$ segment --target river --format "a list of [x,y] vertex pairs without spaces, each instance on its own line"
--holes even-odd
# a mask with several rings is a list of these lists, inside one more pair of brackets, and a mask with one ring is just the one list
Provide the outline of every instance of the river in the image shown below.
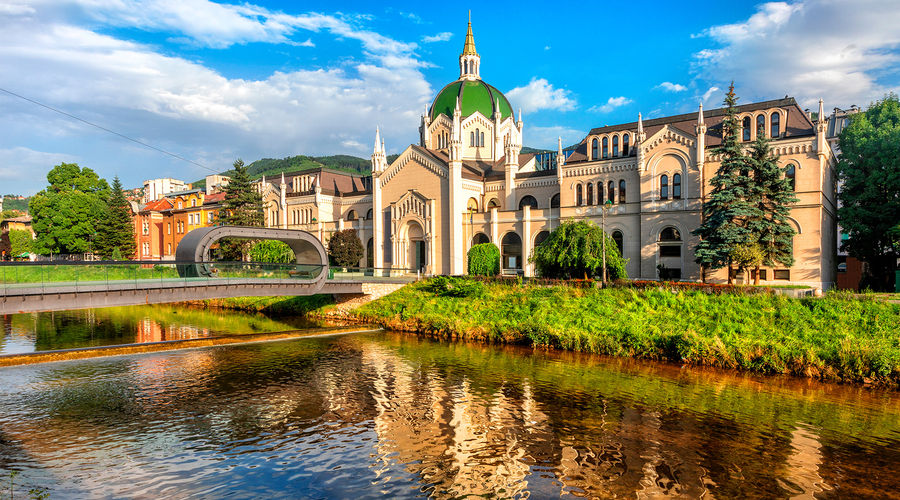
[[[389,331],[204,348],[0,368],[0,475],[0,488],[8,491],[11,470],[14,493],[23,499],[30,488],[54,498],[451,498],[468,494],[515,498],[672,496],[717,498],[842,497],[900,498],[900,393],[886,390],[828,384],[782,377],[764,377],[559,352],[431,341]],[[306,325],[303,321],[163,306],[4,317],[3,353],[140,340],[139,325],[151,318],[157,332],[179,332],[181,336],[268,331]]]

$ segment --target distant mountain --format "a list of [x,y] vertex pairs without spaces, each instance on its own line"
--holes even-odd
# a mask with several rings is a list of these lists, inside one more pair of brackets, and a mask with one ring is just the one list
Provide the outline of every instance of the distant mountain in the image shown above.
[[25,197],[21,199],[17,196],[13,195],[3,195],[3,210],[17,210],[26,213],[28,212],[28,205],[31,197]]
[[[248,172],[252,179],[258,179],[264,176],[278,176],[282,173],[304,171],[322,167],[357,174],[366,174],[370,172],[371,166],[370,160],[348,155],[337,155],[313,157],[302,155],[297,155],[280,159],[264,158],[253,162],[248,165]],[[205,188],[205,178],[192,183],[193,188]],[[233,174],[233,170],[223,171],[222,175],[229,176]]]

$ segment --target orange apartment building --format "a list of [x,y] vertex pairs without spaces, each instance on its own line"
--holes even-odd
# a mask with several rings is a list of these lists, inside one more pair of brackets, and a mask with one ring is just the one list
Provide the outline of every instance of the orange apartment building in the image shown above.
[[224,193],[215,193],[208,196],[200,189],[168,194],[165,198],[147,203],[140,209],[135,217],[135,235],[137,246],[137,259],[142,260],[172,260],[179,242],[190,231],[197,228],[215,225],[224,199]]

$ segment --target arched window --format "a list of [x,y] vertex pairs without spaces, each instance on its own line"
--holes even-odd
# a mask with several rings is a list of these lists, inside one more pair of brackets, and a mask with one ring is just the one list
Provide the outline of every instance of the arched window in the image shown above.
[[624,255],[624,241],[623,234],[620,230],[615,230],[611,235],[618,249],[620,256]]
[[626,181],[624,180],[620,180],[619,183],[619,203],[626,203]]
[[478,210],[478,204],[476,199],[474,198],[469,198],[468,202],[467,203],[467,211],[470,212],[477,212]]
[[346,219],[348,221],[352,221],[356,220],[356,214],[354,210],[350,210],[347,214]]
[[503,236],[501,243],[502,266],[503,270],[515,270],[517,271],[522,269],[522,241],[518,234],[514,232],[510,232]]
[[479,244],[488,243],[490,242],[488,236],[483,233],[478,232],[472,239],[472,244],[473,246]]
[[668,200],[668,188],[669,190],[668,176],[664,174],[660,178],[660,199],[664,200]]
[[780,133],[780,113],[777,112],[772,114],[770,119],[771,123],[770,128],[771,131],[770,136],[771,138],[775,138],[779,137]]
[[622,155],[624,156],[628,156],[629,154],[629,140],[630,134],[627,133],[623,135],[623,140]]
[[794,164],[790,163],[786,168],[785,172],[785,176],[788,181],[791,191],[795,191],[796,187],[796,180],[795,176],[796,176],[795,168]]
[[608,137],[603,137],[602,142],[602,158],[608,158]]
[[470,146],[473,147],[475,146],[475,136],[474,132],[470,132]]
[[587,183],[586,188],[587,193],[586,194],[586,204],[590,206],[591,204],[592,206],[594,202],[593,197],[594,199],[594,188],[592,183]]
[[534,243],[534,248],[536,248],[549,238],[550,232],[548,231],[541,231],[535,236]]
[[485,137],[484,132],[481,132],[480,135],[480,147],[483,147],[485,144]]
[[592,148],[591,159],[594,160],[598,159],[599,157],[598,141],[595,137],[592,141]]
[[598,205],[603,205],[604,201],[604,193],[603,182],[601,181],[597,183],[597,191]]
[[580,184],[576,185],[576,206],[581,206],[583,203],[583,193],[582,186],[583,185]]
[[557,193],[552,196],[550,200],[550,208],[559,208],[560,206],[560,195]]
[[525,195],[520,201],[519,206],[519,210],[522,210],[524,206],[528,206],[532,209],[538,209],[538,202],[534,197],[530,195]]
[[613,181],[609,181],[607,185],[607,200],[611,202],[611,203],[615,203],[615,186]]
[[366,245],[366,266],[370,268],[374,268],[374,238],[369,238]]
[[749,141],[751,134],[751,120],[749,116],[743,119],[742,124],[742,137],[743,141]]
[[373,213],[372,209],[369,209],[366,214],[366,220],[372,220]]
[[496,208],[500,209],[500,204],[498,200],[496,198],[492,198],[488,203],[487,207],[489,208],[487,209]]
[[670,226],[663,229],[660,233],[658,242],[681,242],[680,232],[675,228]]
[[612,143],[612,153],[613,157],[617,157],[619,154],[619,140],[618,136],[613,136]]
[[765,134],[765,114],[758,114],[756,120],[756,137],[763,137]]
[[681,199],[681,174],[676,173],[673,176],[672,186],[673,198],[676,199]]
[[468,66],[468,60],[464,61],[464,74],[468,74],[469,73]]

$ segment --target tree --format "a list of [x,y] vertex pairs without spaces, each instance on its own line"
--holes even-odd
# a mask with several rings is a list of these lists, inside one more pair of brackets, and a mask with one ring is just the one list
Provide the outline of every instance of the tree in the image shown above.
[[[234,169],[229,182],[224,188],[225,196],[223,202],[223,208],[219,214],[219,219],[224,225],[260,227],[264,225],[264,207],[261,193],[255,189],[251,182],[247,169],[242,160],[238,159],[233,164]],[[231,238],[220,240],[220,250],[223,257],[227,260],[242,260],[250,248],[250,241]]]
[[10,248],[10,254],[13,259],[24,254],[28,254],[32,252],[33,242],[33,238],[31,232],[26,230],[14,230],[9,231],[7,236],[8,236]]
[[727,265],[729,269],[728,280],[731,284],[732,252],[737,245],[752,243],[753,237],[748,227],[748,220],[758,216],[758,209],[750,203],[749,199],[754,188],[750,170],[751,166],[739,143],[740,124],[737,115],[736,107],[737,99],[732,81],[724,102],[726,106],[726,115],[722,122],[722,143],[717,147],[712,149],[711,153],[720,157],[720,165],[710,182],[712,188],[709,196],[703,203],[701,225],[692,233],[701,239],[695,250],[695,260],[704,269],[708,268],[717,269]]
[[347,229],[333,234],[328,243],[328,255],[333,264],[340,267],[353,267],[358,265],[364,254],[363,246],[354,229]]
[[483,243],[472,246],[468,253],[468,275],[493,276],[500,274],[500,262],[501,256],[499,248],[494,243]]
[[627,261],[620,256],[615,241],[594,224],[588,221],[566,221],[552,231],[546,240],[535,249],[530,260],[535,263],[538,271],[542,277],[567,279],[595,277],[602,274],[603,242],[601,238],[605,238],[607,275],[611,279],[627,279],[627,274],[625,268]]
[[290,263],[295,262],[295,255],[291,247],[282,241],[274,240],[263,240],[254,243],[251,247],[249,253],[250,260],[253,262],[274,263]]
[[92,241],[96,226],[105,212],[106,200],[109,189],[108,184],[89,168],[82,168],[75,164],[62,163],[53,168],[47,175],[49,185],[30,200],[29,210],[33,218],[32,227],[36,235],[32,251],[39,254],[60,253],[71,254],[89,252],[92,247]]
[[744,272],[744,283],[746,283],[746,279],[749,269],[757,269],[757,276],[755,279],[758,283],[758,269],[764,260],[764,252],[761,246],[757,243],[744,243],[733,246],[730,256],[730,260],[737,270]]
[[105,259],[112,259],[116,250],[120,257],[131,258],[136,254],[136,246],[134,230],[134,221],[131,206],[126,198],[118,177],[115,176],[103,218],[99,222],[93,247],[94,253]]
[[759,268],[762,264],[773,266],[777,263],[790,267],[794,264],[792,239],[796,232],[789,222],[790,206],[798,201],[790,180],[786,176],[787,167],[779,167],[763,131],[757,131],[757,138],[752,147],[749,156],[754,184],[750,197],[750,204],[757,209],[755,213],[748,221],[748,228],[753,235],[755,242],[744,245],[739,254],[747,256],[747,248],[758,248],[761,258],[758,263],[753,266],[756,270],[753,284],[759,284]]
[[862,279],[861,286],[890,291],[900,247],[900,242],[890,231],[900,223],[900,103],[896,94],[890,94],[872,105],[865,112],[852,116],[850,124],[842,130],[839,141],[841,155],[837,165],[837,172],[840,189],[839,196],[838,220],[841,228],[850,236],[842,248],[852,256],[868,264],[867,274]]

